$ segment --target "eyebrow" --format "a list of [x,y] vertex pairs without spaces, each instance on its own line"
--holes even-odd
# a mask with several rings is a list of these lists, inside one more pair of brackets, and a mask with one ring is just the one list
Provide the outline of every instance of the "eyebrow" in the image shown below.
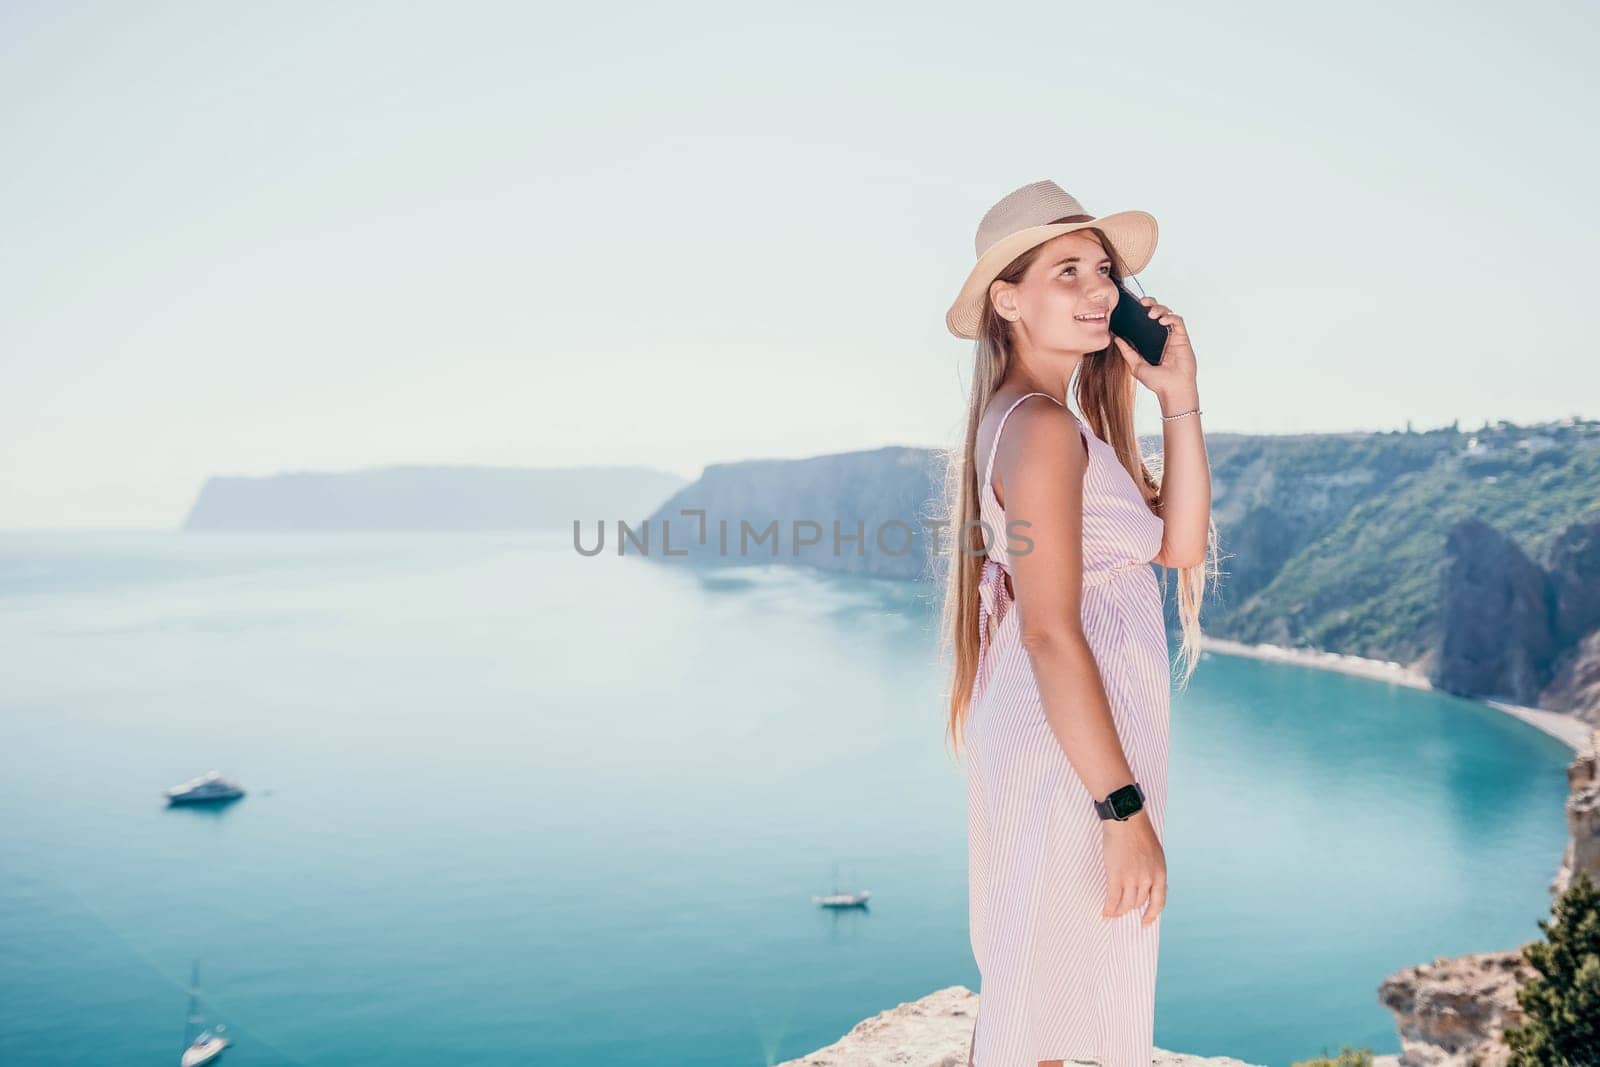
[[[1063,258],[1050,265],[1052,268],[1061,266],[1075,262],[1080,262],[1082,257],[1075,255]],[[1100,263],[1107,263],[1111,262],[1110,257],[1101,257]]]

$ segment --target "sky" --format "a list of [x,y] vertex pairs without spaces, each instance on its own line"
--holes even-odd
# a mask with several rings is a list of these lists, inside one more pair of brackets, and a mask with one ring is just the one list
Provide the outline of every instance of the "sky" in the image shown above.
[[[1137,207],[1158,217],[1161,244],[1139,282],[1189,324],[1207,432],[1365,431],[1600,416],[1600,374],[1586,300],[1595,280],[1592,194],[1600,111],[1589,75],[1600,11],[1588,4],[1244,3],[665,5],[107,3],[0,5],[0,528],[176,528],[206,477],[423,463],[555,467],[641,463],[695,478],[707,464],[905,445],[957,445],[974,348],[947,333],[942,316],[972,265],[977,221],[1007,191],[1050,177],[1098,215]],[[1140,393],[1139,431],[1160,432],[1156,397]]]

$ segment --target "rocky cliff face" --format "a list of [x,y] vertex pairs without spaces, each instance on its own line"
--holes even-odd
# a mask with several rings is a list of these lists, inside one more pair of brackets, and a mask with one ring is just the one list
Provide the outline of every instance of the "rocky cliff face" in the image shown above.
[[[859,1023],[837,1042],[801,1058],[787,1061],[778,1067],[966,1067],[979,996],[963,986],[951,986],[885,1011]],[[1237,1059],[1188,1055],[1157,1049],[1151,1067],[1254,1067]]]
[[1555,636],[1563,643],[1574,643],[1600,626],[1600,522],[1578,522],[1565,527],[1556,537],[1546,553],[1545,564],[1552,592]]
[[1466,696],[1500,698],[1514,703],[1570,712],[1590,723],[1600,723],[1600,523],[1578,522],[1563,528],[1548,548],[1543,566],[1531,560],[1511,537],[1475,517],[1458,521],[1447,534],[1441,594],[1440,643],[1429,663],[1430,682],[1440,689]]
[[[1525,1017],[1515,998],[1516,990],[1538,973],[1522,959],[1521,947],[1471,954],[1406,968],[1385,979],[1379,986],[1379,1001],[1395,1013],[1403,1051],[1397,1062],[1400,1067],[1498,1067],[1509,1062],[1509,1051],[1503,1040],[1504,1030],[1522,1023]],[[1597,767],[1600,730],[1592,731],[1589,745],[1568,766],[1569,793],[1566,808],[1570,837],[1559,871],[1551,885],[1552,899],[1564,892],[1575,869],[1582,869],[1600,881],[1600,771]]]
[[1566,527],[1550,546],[1544,564],[1552,592],[1555,636],[1561,651],[1552,671],[1552,678],[1541,695],[1541,707],[1569,711],[1591,723],[1600,724],[1600,522],[1579,522]]
[[656,538],[669,529],[672,555],[703,564],[745,565],[780,562],[875,577],[913,579],[931,576],[930,564],[940,543],[931,524],[938,508],[936,488],[942,484],[943,464],[937,453],[926,449],[892,447],[794,460],[763,460],[709,466],[699,481],[682,489],[648,517],[647,524]]
[[1567,889],[1574,872],[1580,869],[1600,884],[1600,729],[1592,732],[1590,745],[1575,758],[1568,768],[1569,794],[1566,805],[1569,841],[1556,876],[1551,883],[1552,896],[1560,896]]
[[1552,675],[1556,652],[1552,598],[1544,572],[1505,534],[1477,518],[1466,518],[1450,529],[1444,545],[1446,563],[1441,592],[1441,640],[1429,679],[1435,687],[1461,695],[1493,697],[1533,706]]
[[1559,664],[1554,677],[1543,693],[1540,706],[1554,710],[1566,711],[1589,723],[1600,724],[1600,628],[1578,641]]
[[1455,958],[1442,958],[1395,973],[1379,984],[1379,1001],[1395,1013],[1403,1051],[1398,1060],[1400,1067],[1501,1067],[1509,1061],[1509,1051],[1501,1040],[1505,1029],[1523,1022],[1523,1015],[1515,1000],[1515,990],[1538,972],[1521,960],[1519,949],[1471,954]]

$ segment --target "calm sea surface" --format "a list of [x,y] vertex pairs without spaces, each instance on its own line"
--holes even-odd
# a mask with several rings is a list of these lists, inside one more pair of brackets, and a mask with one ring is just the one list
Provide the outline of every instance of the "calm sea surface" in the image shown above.
[[[965,796],[960,766],[945,752],[930,589],[773,567],[704,572],[654,560],[578,557],[565,534],[319,534],[13,533],[0,535],[0,1062],[8,1064],[176,1064],[191,961],[199,958],[205,1009],[236,1037],[224,1064],[771,1064],[831,1043],[864,1017],[951,984],[978,985],[967,937]],[[1564,745],[1476,703],[1308,669],[1209,655],[1175,704],[1167,847],[1172,893],[1164,916],[1156,1033],[1159,1046],[1277,1066],[1349,1043],[1398,1052],[1392,1016],[1376,1002],[1377,983],[1395,969],[1442,955],[1511,947],[1535,936],[1564,843]],[[165,809],[160,790],[214,767],[241,779],[250,795],[220,813]],[[828,914],[810,900],[831,888],[835,864],[843,882],[873,890],[870,912]]]

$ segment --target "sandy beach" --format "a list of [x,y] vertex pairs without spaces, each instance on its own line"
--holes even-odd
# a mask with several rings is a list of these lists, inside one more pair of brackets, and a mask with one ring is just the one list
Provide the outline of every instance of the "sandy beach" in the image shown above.
[[[1399,663],[1317,650],[1295,649],[1269,644],[1249,644],[1216,637],[1202,636],[1202,649],[1207,652],[1289,663],[1330,670],[1422,689],[1434,688],[1422,673]],[[1557,738],[1578,752],[1587,746],[1593,726],[1571,715],[1484,698],[1478,702],[1504,712]]]

